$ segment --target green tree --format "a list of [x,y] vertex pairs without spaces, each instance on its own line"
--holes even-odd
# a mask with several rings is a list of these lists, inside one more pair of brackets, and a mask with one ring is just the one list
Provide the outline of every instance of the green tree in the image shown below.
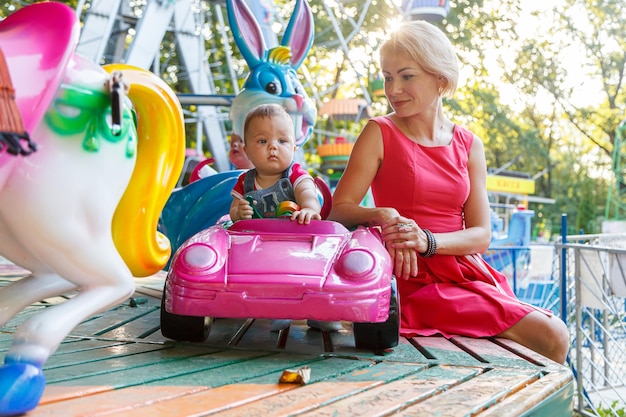
[[[614,132],[626,109],[626,93],[624,89],[624,70],[626,62],[626,42],[622,35],[626,29],[626,18],[622,1],[615,0],[599,2],[583,0],[564,0],[562,6],[552,12],[554,24],[547,27],[545,31],[526,41],[516,60],[515,65],[507,75],[507,80],[518,89],[525,100],[526,113],[545,117],[546,112],[537,109],[537,100],[543,100],[551,109],[551,124],[556,128],[542,131],[550,133],[552,165],[557,162],[565,140],[574,141],[579,149],[588,152],[594,148],[600,151],[594,154],[593,165],[595,188],[605,190],[605,195],[597,195],[596,217],[600,217],[606,202],[607,181],[615,142]],[[573,69],[584,69],[590,80],[596,80],[598,98],[594,101],[580,99],[581,83],[571,83],[569,76]],[[570,175],[569,181],[576,187],[587,188],[585,177]],[[562,188],[553,187],[549,176],[548,192],[558,194]],[[570,214],[576,211],[573,202],[564,209]],[[584,159],[586,153],[580,152],[578,157]],[[575,55],[576,61],[566,60]],[[605,175],[597,175],[598,171]]]
[[[571,43],[581,46],[584,59],[582,63],[587,69],[589,76],[597,79],[602,87],[603,99],[599,104],[590,103],[585,106],[577,106],[570,99],[576,86],[568,88],[561,85],[547,86],[568,119],[584,136],[603,150],[610,158],[612,154],[616,128],[626,112],[626,93],[624,75],[626,64],[626,40],[623,35],[626,31],[626,17],[623,0],[606,0],[601,2],[589,0],[565,0],[566,6],[557,11],[561,24],[551,30],[555,37],[557,33],[565,33],[564,48],[572,47]],[[581,14],[589,18],[581,21]]]
[[[538,206],[546,218],[557,224],[562,211],[576,219],[581,210],[583,191],[593,184],[594,198],[584,209],[596,208],[595,218],[600,221],[610,179],[610,167],[615,128],[626,110],[626,95],[623,85],[624,68],[626,60],[626,19],[622,0],[561,0],[558,9],[543,17],[550,23],[530,34],[524,34],[518,20],[523,0],[451,0],[451,9],[446,19],[437,24],[445,31],[456,47],[462,68],[463,82],[454,98],[445,102],[455,121],[472,129],[485,143],[488,167],[497,168],[510,163],[509,169],[536,175],[536,196],[555,199],[556,204]],[[376,52],[381,40],[400,18],[395,0],[372,1],[344,0],[332,8],[323,0],[309,0],[315,19],[315,38],[313,46],[304,64],[305,86],[319,102],[332,97],[363,97],[369,80],[380,73]],[[228,75],[231,69],[236,73],[235,83],[241,83],[248,70],[230,35],[225,40],[220,36],[216,13],[225,14],[224,3],[201,1],[199,5],[205,22],[202,28],[213,73],[219,75],[214,81],[218,94],[234,94],[236,86]],[[159,73],[178,92],[189,92],[188,77],[180,63],[174,36],[169,32],[161,45]],[[590,79],[596,80],[602,94],[597,102],[579,100],[581,86],[570,80],[573,67],[584,68]],[[294,0],[275,0],[278,24],[286,23],[293,9]],[[30,1],[12,2],[0,2],[0,15],[5,16]],[[372,97],[374,113],[379,114],[389,111],[385,97]],[[580,222],[586,223],[595,216],[581,214]],[[143,2],[137,1],[132,12],[139,13]],[[316,148],[310,143],[306,151],[314,153]],[[232,52],[232,68],[229,68],[228,54]],[[328,125],[328,129],[341,129],[340,125]],[[74,8],[78,0],[66,0]],[[573,66],[569,56],[578,58]],[[189,131],[189,138],[196,138],[195,133]]]
[[578,212],[576,218],[576,228],[586,234],[597,232],[598,229],[596,223],[597,203],[596,205],[597,196],[595,192],[596,187],[593,181],[587,177],[581,181],[581,188],[579,197]]

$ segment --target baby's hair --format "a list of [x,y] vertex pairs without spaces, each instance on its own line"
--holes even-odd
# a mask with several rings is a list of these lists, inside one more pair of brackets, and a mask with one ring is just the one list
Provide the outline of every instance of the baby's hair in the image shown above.
[[291,116],[287,112],[282,106],[274,103],[270,103],[268,104],[262,104],[257,106],[250,111],[246,116],[244,124],[244,141],[245,143],[245,138],[248,127],[251,121],[258,118],[286,117],[291,123],[292,121]]

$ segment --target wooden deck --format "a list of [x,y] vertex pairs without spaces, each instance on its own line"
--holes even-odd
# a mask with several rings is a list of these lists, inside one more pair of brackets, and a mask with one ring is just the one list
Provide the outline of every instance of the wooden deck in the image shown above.
[[[358,416],[568,416],[572,415],[573,376],[570,370],[507,340],[429,337],[405,339],[391,351],[380,354],[355,350],[350,323],[344,323],[344,330],[324,338],[321,332],[310,329],[302,322],[294,322],[287,335],[270,331],[268,321],[256,320],[235,346],[232,342],[244,320],[216,319],[207,342],[200,344],[171,342],[162,336],[159,329],[160,292],[163,282],[163,275],[137,280],[137,293],[131,300],[78,325],[43,368],[48,384],[39,407],[27,416],[168,416]],[[29,308],[0,329],[0,361],[9,347],[15,327],[30,316],[64,299],[48,299]],[[311,378],[306,384],[278,383],[283,371],[307,368]],[[0,265],[0,286],[20,277],[20,269],[9,265]]]

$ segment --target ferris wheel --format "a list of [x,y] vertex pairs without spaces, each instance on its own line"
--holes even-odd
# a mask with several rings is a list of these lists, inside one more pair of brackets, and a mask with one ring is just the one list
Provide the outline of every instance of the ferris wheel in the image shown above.
[[[197,123],[195,152],[198,157],[208,150],[215,160],[214,165],[219,172],[230,168],[227,156],[228,107],[239,90],[239,81],[247,74],[236,59],[237,51],[232,51],[224,0],[86,0],[79,0],[76,10],[82,24],[78,53],[98,63],[122,62],[150,70],[160,75],[166,74],[171,49],[175,49],[179,59],[177,70],[172,76],[185,81],[191,93],[178,95],[185,109],[187,121]],[[342,49],[347,57],[350,43],[360,33],[362,25],[373,0],[343,0],[332,2],[325,1],[319,2],[329,19],[334,41],[324,46],[328,48]],[[278,44],[274,26],[285,27],[280,10],[273,0],[246,0],[261,25],[268,45]],[[449,9],[448,0],[403,0],[399,11],[408,19],[442,19]],[[314,77],[302,66],[303,75],[314,98],[320,106],[323,99],[315,87]],[[354,68],[366,105],[372,104],[367,85],[368,74],[361,74]],[[227,53],[216,53],[225,49]]]

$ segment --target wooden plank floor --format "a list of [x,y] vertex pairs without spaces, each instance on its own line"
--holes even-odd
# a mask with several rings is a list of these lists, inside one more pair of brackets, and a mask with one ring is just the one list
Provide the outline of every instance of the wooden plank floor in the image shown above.
[[[279,333],[270,332],[267,320],[256,320],[236,345],[228,345],[244,320],[216,319],[207,341],[201,344],[177,343],[164,339],[159,330],[159,310],[163,275],[139,280],[136,295],[127,302],[88,320],[76,327],[46,364],[44,370],[48,384],[39,407],[27,416],[206,416],[387,416],[570,416],[573,380],[570,370],[507,340],[428,337],[403,338],[399,346],[382,354],[355,350],[350,323],[345,323],[342,331],[331,334],[326,346],[321,332],[308,328],[304,322],[294,321],[287,335],[284,348],[280,348]],[[31,316],[65,299],[61,297],[34,304],[0,329],[0,361],[10,346],[12,334],[18,325]],[[311,372],[307,384],[278,383],[283,371],[306,368]],[[20,277],[20,268],[5,264],[0,266],[0,286]]]

